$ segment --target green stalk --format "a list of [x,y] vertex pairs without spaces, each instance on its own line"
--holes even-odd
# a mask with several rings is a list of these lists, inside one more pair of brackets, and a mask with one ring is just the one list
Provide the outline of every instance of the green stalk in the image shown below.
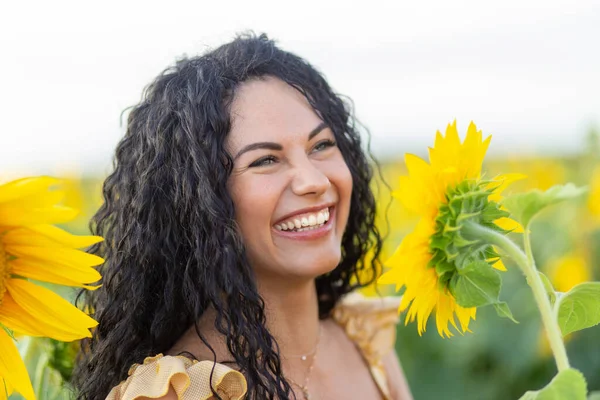
[[520,268],[524,274],[535,298],[556,363],[559,372],[570,367],[560,328],[544,286],[535,264],[531,250],[531,245],[528,231],[524,232],[525,253],[511,240],[506,236],[475,223],[467,223],[463,228],[463,233],[468,234],[471,239],[482,239],[500,248],[512,258]]

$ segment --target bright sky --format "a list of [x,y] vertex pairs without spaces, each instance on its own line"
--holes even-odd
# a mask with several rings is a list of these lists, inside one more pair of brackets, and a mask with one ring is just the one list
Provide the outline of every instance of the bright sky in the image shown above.
[[347,0],[259,1],[137,1],[68,2],[57,0],[5,2],[0,6],[0,73],[3,82],[0,91],[0,175],[51,172],[73,167],[104,175],[109,169],[112,153],[123,132],[120,122],[121,111],[139,100],[143,88],[162,70],[183,54],[194,55],[232,38],[235,33],[248,29],[267,33],[284,47],[306,58],[323,72],[337,91],[353,98],[360,121],[370,129],[374,151],[381,156],[400,155],[408,151],[423,153],[437,129],[445,129],[446,124],[456,118],[462,133],[473,119],[484,132],[493,134],[491,152],[499,153],[536,151],[573,153],[585,145],[584,135],[592,124],[600,126],[600,2],[596,0],[572,0],[434,1],[428,0],[351,2]]

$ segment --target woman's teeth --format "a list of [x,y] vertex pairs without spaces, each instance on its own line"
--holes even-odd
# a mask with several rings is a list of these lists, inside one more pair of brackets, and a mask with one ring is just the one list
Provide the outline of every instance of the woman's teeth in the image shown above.
[[328,221],[330,216],[328,207],[316,213],[306,214],[301,217],[297,217],[281,223],[275,225],[275,228],[280,231],[284,231],[288,230],[296,232],[300,232],[314,229],[318,228],[322,226]]

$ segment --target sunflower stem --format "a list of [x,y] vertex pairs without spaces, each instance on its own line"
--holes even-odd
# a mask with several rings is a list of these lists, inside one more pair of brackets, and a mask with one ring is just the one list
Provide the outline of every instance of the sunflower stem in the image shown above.
[[537,304],[556,363],[559,372],[570,367],[564,343],[562,339],[562,335],[555,312],[554,312],[542,281],[535,264],[531,249],[531,244],[528,229],[525,229],[524,238],[525,253],[514,242],[504,235],[475,223],[466,223],[463,232],[473,239],[482,239],[500,248],[513,259],[523,272],[533,292],[534,298]]

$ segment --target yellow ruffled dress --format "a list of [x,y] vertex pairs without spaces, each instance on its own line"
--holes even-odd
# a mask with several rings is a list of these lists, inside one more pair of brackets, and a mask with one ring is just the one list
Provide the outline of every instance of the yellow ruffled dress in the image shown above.
[[[212,400],[210,377],[212,372],[212,385],[221,398],[228,400],[243,400],[247,390],[246,380],[241,373],[225,365],[208,361],[196,361],[183,356],[165,356],[159,354],[153,357],[147,357],[142,364],[134,364],[129,371],[128,378],[112,389],[106,400],[135,400],[143,397],[152,398],[159,398],[167,394],[171,386],[177,394],[179,400]],[[384,400],[391,400],[385,369],[382,361],[384,356],[394,349],[398,317],[397,310],[400,299],[395,297],[377,298],[366,298],[358,294],[352,294],[347,296],[337,305],[332,314],[333,320],[345,329],[347,335],[356,345],[369,367],[371,374],[381,393]]]

